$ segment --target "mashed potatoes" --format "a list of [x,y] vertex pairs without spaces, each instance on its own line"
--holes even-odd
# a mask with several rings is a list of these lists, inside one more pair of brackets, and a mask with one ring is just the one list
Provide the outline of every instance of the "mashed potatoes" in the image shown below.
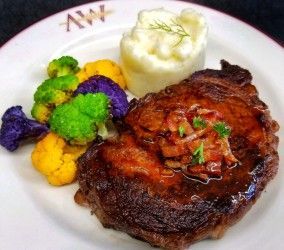
[[202,15],[191,9],[184,9],[179,16],[162,8],[160,9],[146,10],[139,12],[137,24],[129,33],[124,34],[120,44],[120,48],[122,69],[127,82],[127,88],[135,95],[139,97],[144,96],[146,93],[159,91],[167,86],[178,82],[186,78],[195,71],[200,69],[204,66],[205,52],[207,41],[207,32],[208,28],[205,20]]

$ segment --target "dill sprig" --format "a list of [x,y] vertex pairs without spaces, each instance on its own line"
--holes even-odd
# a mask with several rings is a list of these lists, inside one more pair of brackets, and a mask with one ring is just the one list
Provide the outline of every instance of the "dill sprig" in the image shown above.
[[179,36],[179,41],[173,46],[176,46],[180,44],[186,36],[190,37],[190,36],[185,30],[182,26],[182,25],[177,22],[176,20],[172,19],[171,20],[170,24],[168,24],[160,20],[154,20],[154,23],[151,23],[149,27],[151,29],[157,30],[164,31],[171,34],[175,34]]

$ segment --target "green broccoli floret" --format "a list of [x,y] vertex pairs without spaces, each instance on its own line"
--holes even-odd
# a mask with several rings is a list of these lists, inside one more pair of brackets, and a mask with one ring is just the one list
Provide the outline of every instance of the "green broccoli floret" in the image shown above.
[[52,60],[49,64],[47,70],[47,72],[50,78],[52,78],[67,75],[72,74],[76,74],[80,69],[78,66],[78,61],[72,57],[70,56],[62,56],[61,58]]
[[73,93],[76,89],[79,84],[78,78],[74,75],[68,75],[46,80],[38,87],[34,95],[34,100],[35,102],[32,109],[31,113],[34,118],[41,123],[46,123],[53,109],[58,105],[68,101],[72,96]]
[[49,122],[51,131],[52,131],[69,141],[70,143],[84,145],[91,141],[95,139],[99,128],[104,127],[104,125],[109,116],[109,100],[107,96],[103,93],[99,93],[93,94],[90,93],[85,95],[80,94],[70,101],[70,102],[62,104],[56,107],[50,117]]

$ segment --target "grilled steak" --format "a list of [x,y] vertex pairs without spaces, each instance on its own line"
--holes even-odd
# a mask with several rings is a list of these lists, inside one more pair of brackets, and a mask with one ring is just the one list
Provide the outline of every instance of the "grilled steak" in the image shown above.
[[221,237],[227,228],[236,222],[249,210],[269,181],[275,176],[278,166],[278,137],[274,134],[278,129],[278,124],[271,119],[267,106],[259,98],[256,88],[251,83],[251,74],[246,70],[222,60],[222,70],[207,69],[195,73],[189,78],[158,93],[152,93],[139,100],[133,100],[129,112],[125,119],[116,123],[120,134],[117,138],[93,145],[78,161],[78,176],[80,188],[76,196],[83,197],[104,226],[123,231],[134,237],[148,242],[153,246],[157,246],[167,249],[183,249],[200,239]]

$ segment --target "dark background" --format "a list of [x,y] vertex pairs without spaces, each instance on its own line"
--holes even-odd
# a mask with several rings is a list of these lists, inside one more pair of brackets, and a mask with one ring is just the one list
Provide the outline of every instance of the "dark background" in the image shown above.
[[[284,42],[284,0],[194,0],[190,1],[197,3],[222,11],[246,21],[270,36],[283,46]],[[88,0],[0,0],[0,46],[19,32],[37,21],[54,13],[71,7],[94,1]]]

